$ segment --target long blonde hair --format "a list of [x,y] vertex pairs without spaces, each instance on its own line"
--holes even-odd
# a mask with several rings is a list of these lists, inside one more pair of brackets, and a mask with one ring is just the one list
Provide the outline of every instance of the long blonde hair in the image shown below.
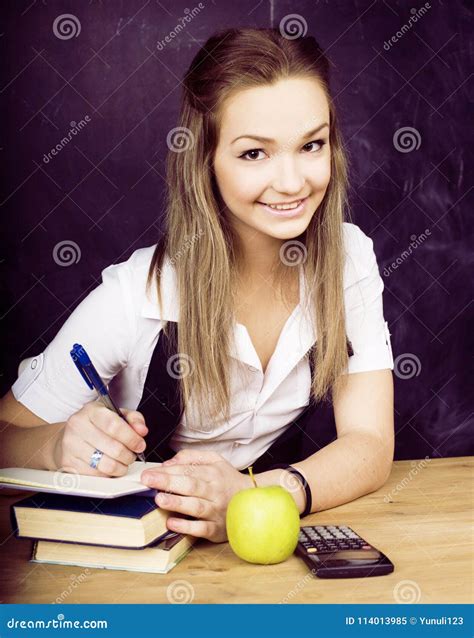
[[[241,28],[223,31],[210,38],[194,58],[184,79],[184,91],[178,125],[179,145],[167,157],[167,194],[164,232],[155,249],[148,273],[147,292],[154,279],[161,307],[161,273],[165,257],[170,258],[175,268],[179,292],[179,321],[177,352],[191,363],[191,374],[182,374],[180,381],[183,405],[187,406],[192,394],[198,408],[196,414],[206,418],[210,430],[213,418],[230,419],[229,377],[233,314],[233,282],[238,263],[238,243],[226,216],[222,214],[222,200],[215,181],[213,161],[218,141],[221,106],[230,94],[246,88],[273,84],[282,79],[295,76],[316,79],[323,89],[328,100],[330,120],[331,177],[323,199],[306,230],[298,239],[304,244],[306,255],[304,266],[305,281],[312,298],[311,315],[317,329],[317,341],[308,354],[316,370],[311,389],[313,401],[325,400],[339,385],[348,362],[343,295],[343,273],[344,259],[343,230],[344,212],[347,201],[347,162],[329,89],[329,63],[314,37],[286,38],[276,29]],[[281,264],[282,272],[292,267]]]

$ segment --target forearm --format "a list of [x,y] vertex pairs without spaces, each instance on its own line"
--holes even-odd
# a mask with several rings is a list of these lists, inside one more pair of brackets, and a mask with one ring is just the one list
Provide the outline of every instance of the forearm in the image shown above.
[[57,469],[55,458],[55,448],[57,440],[61,433],[65,423],[57,423],[28,427],[13,425],[2,422],[0,428],[0,467],[18,467],[51,470]]
[[[312,494],[312,512],[320,511],[332,508],[355,499],[378,489],[387,480],[393,457],[393,442],[382,445],[378,439],[369,434],[359,431],[345,434],[306,459],[292,465],[304,475],[309,484]],[[288,477],[282,477],[282,473],[288,474],[285,470],[276,469],[254,475],[259,486],[279,484],[283,486],[288,483]],[[291,492],[300,513],[303,511],[305,503],[305,490],[299,487]]]

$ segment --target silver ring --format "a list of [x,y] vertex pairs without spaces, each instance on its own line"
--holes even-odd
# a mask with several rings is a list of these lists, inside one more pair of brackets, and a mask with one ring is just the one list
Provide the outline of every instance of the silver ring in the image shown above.
[[96,448],[91,457],[89,464],[93,469],[97,469],[97,467],[104,453],[98,449],[97,450]]

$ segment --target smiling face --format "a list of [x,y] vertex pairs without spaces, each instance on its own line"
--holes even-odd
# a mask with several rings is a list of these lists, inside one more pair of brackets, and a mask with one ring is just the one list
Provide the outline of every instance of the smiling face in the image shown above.
[[[289,78],[272,85],[265,85],[239,91],[223,103],[218,143],[214,159],[214,167],[217,185],[229,213],[230,220],[242,241],[260,241],[265,245],[277,245],[304,232],[325,195],[331,174],[329,138],[329,107],[324,91],[316,80],[307,78]],[[284,211],[267,205],[283,204]]]

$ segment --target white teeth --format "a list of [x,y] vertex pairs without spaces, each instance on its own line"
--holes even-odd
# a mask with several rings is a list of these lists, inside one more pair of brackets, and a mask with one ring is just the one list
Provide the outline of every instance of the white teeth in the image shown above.
[[299,201],[292,204],[277,205],[265,204],[271,208],[278,210],[289,210],[297,208],[300,204],[302,200],[299,200]]

